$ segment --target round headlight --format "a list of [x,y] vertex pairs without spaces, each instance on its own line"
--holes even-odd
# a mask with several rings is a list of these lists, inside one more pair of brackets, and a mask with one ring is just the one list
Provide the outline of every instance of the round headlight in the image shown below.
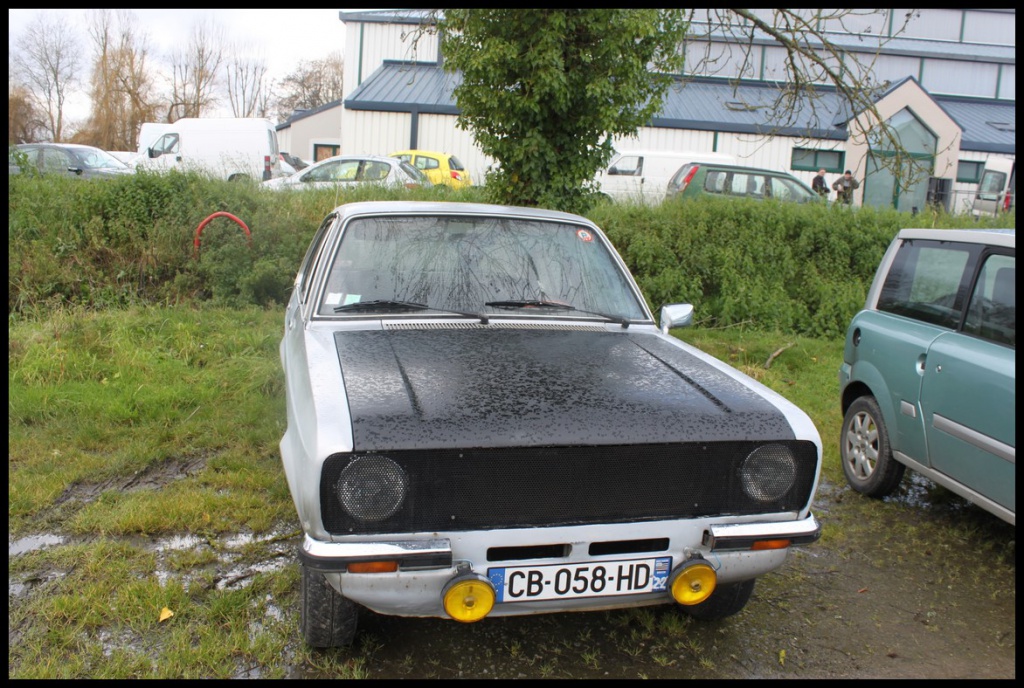
[[743,490],[748,497],[759,502],[769,502],[781,499],[792,487],[796,476],[796,460],[788,447],[777,444],[759,446],[745,458],[740,468],[740,477]]
[[405,498],[407,489],[407,479],[403,470],[395,461],[383,456],[366,456],[354,459],[342,470],[337,483],[337,494],[341,504],[347,513],[357,520],[368,522],[380,521],[393,515],[401,506]]

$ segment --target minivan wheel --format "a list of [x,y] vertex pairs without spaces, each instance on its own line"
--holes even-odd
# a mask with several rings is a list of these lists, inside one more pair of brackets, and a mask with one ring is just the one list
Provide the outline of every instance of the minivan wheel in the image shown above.
[[863,396],[853,401],[845,415],[841,435],[841,457],[843,469],[849,484],[856,491],[874,498],[882,498],[892,493],[904,475],[905,467],[893,457],[886,427],[876,400],[871,396]]
[[757,579],[750,579],[745,581],[717,586],[712,594],[704,601],[696,605],[679,607],[687,614],[702,621],[716,621],[738,613],[745,607],[751,596]]
[[344,597],[333,588],[322,573],[300,565],[301,573],[301,615],[300,624],[302,633],[308,645],[318,648],[343,647],[351,645],[354,639],[358,622],[358,605]]

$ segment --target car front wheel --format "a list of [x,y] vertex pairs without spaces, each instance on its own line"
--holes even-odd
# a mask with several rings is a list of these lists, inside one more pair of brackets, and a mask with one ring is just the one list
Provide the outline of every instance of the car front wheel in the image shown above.
[[845,414],[841,436],[841,457],[843,469],[849,484],[856,491],[874,498],[881,498],[890,494],[897,487],[903,476],[906,467],[893,457],[886,427],[876,400],[869,395],[856,399]]
[[358,621],[358,605],[344,597],[333,588],[322,573],[300,565],[301,571],[301,630],[306,641],[310,646],[320,648],[350,646],[354,639]]
[[756,579],[751,579],[741,582],[717,586],[712,594],[704,601],[695,605],[681,607],[686,614],[703,621],[716,621],[738,613],[743,609],[751,597],[755,584]]

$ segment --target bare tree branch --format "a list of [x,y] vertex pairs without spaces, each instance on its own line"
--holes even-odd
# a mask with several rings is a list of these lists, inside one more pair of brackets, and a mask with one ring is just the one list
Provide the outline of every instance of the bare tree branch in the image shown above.
[[200,117],[218,102],[216,91],[218,77],[224,58],[225,39],[223,30],[212,22],[200,22],[195,25],[188,44],[183,50],[174,52],[172,56],[172,95],[169,107],[167,120],[171,122],[183,117]]
[[267,117],[268,111],[269,91],[272,85],[268,80],[266,63],[262,58],[242,56],[236,48],[235,54],[228,58],[225,68],[226,89],[232,112],[235,117]]
[[45,128],[52,141],[63,141],[65,125],[65,108],[67,97],[77,82],[81,69],[80,41],[74,29],[63,15],[37,14],[16,43],[17,51],[12,61],[16,72],[26,85],[34,106],[46,116]]

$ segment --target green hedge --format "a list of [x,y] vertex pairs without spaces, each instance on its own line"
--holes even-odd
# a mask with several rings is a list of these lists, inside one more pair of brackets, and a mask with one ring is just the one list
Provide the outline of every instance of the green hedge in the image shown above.
[[[267,191],[255,184],[211,180],[194,174],[138,174],[119,179],[90,182],[63,178],[9,177],[9,317],[69,304],[101,309],[137,303],[190,303],[207,300],[221,304],[276,306],[285,303],[297,268],[317,227],[331,209],[345,202],[383,198],[428,200],[485,201],[486,189],[398,191],[366,189],[288,193]],[[875,267],[890,240],[902,226],[974,227],[977,221],[930,211],[915,216],[884,210],[703,198],[655,207],[599,204],[588,215],[610,235],[654,309],[670,301],[694,303],[698,322],[708,325],[740,325],[827,337],[840,336],[853,313],[861,306]],[[204,227],[197,256],[193,244],[198,225],[218,210],[237,216],[251,230],[251,239],[230,219],[215,218]],[[1015,215],[998,218],[1001,226],[1013,226]]]

